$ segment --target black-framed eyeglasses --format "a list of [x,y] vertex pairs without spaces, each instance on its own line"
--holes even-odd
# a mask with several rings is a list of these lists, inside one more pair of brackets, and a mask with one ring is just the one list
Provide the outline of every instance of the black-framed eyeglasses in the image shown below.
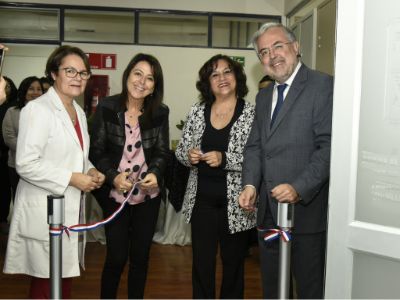
[[75,68],[69,67],[65,67],[67,68],[62,68],[59,70],[63,70],[65,71],[65,75],[69,78],[74,78],[79,74],[82,80],[87,80],[90,78],[91,74],[90,72],[86,71],[82,71],[78,72]]
[[269,56],[272,50],[274,53],[278,53],[283,50],[283,49],[285,45],[293,43],[292,41],[287,41],[289,42],[279,42],[273,45],[269,48],[264,48],[260,50],[258,54],[260,58],[263,58]]

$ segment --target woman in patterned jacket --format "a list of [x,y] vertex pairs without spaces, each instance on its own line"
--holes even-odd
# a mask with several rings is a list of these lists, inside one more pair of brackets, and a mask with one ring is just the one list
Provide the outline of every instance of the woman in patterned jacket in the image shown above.
[[223,268],[223,276],[220,297],[233,299],[244,298],[244,261],[248,246],[249,236],[249,230],[255,226],[255,212],[246,212],[239,207],[238,198],[241,188],[241,173],[243,157],[243,149],[247,141],[254,116],[254,107],[242,98],[249,92],[246,83],[246,77],[242,66],[227,56],[219,54],[214,56],[203,65],[199,71],[199,79],[196,85],[199,92],[200,103],[193,104],[183,130],[183,134],[176,151],[176,157],[182,163],[191,168],[183,206],[183,213],[187,222],[191,222],[193,255],[192,276],[193,298],[215,298],[215,275],[217,250],[219,245]]

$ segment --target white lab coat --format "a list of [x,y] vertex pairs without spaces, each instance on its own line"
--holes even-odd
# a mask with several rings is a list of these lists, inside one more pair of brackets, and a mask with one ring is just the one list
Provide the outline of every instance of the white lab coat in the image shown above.
[[[73,171],[86,173],[93,166],[88,159],[89,145],[89,140],[86,117],[83,111],[74,100],[74,104],[78,117],[83,139],[83,152],[76,132],[68,114],[55,90],[51,87],[48,92],[35,100],[30,102],[22,109],[20,118],[16,157],[16,169],[21,177],[17,189],[8,242],[4,269],[4,273],[22,273],[43,278],[49,278],[49,228],[47,222],[47,196],[51,194],[65,195],[65,225],[69,226],[84,222],[84,199],[80,190],[68,185]],[[78,233],[71,232],[69,238],[64,232],[62,242],[62,277],[80,276],[79,261],[83,264],[83,259],[85,239],[78,238]]]

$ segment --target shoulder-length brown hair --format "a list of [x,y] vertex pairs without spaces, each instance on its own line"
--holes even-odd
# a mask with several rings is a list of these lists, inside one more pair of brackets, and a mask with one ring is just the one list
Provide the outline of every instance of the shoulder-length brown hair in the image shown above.
[[241,64],[231,59],[228,55],[218,54],[209,59],[199,70],[199,79],[196,83],[196,88],[200,93],[199,98],[202,103],[207,103],[212,104],[215,100],[215,96],[211,90],[210,77],[213,72],[217,66],[218,60],[225,60],[229,66],[232,70],[236,80],[236,96],[239,98],[244,98],[248,92],[248,88],[246,84],[247,79],[243,68]]

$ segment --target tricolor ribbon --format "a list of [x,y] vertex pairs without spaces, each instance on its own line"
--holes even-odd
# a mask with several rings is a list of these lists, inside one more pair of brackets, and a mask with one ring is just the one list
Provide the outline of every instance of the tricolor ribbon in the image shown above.
[[102,226],[110,222],[120,214],[118,213],[120,213],[131,196],[137,184],[141,182],[142,181],[140,181],[135,182],[135,183],[130,191],[127,196],[114,213],[107,218],[97,222],[89,224],[78,224],[67,227],[68,226],[63,226],[62,228],[58,228],[50,227],[49,229],[50,235],[55,236],[61,235],[64,231],[65,231],[68,236],[70,231],[74,232],[78,232],[92,230]]
[[[291,239],[291,234],[290,230],[274,229],[269,229],[265,235],[264,234],[263,238],[265,242],[269,242],[279,238],[280,236],[285,242],[289,242]],[[262,229],[261,229],[257,229],[260,231],[266,231]]]

